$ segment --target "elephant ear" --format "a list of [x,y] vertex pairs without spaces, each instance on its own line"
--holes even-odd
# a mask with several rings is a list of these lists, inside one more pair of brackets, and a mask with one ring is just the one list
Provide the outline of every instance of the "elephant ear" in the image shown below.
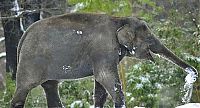
[[132,50],[133,46],[133,42],[135,35],[132,31],[130,27],[127,25],[125,25],[121,27],[117,30],[117,36],[119,43],[125,47],[130,51]]

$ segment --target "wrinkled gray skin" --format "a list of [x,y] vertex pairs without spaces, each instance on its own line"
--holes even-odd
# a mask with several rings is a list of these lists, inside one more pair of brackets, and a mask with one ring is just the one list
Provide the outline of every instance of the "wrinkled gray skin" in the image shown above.
[[28,93],[31,89],[41,84],[45,91],[47,98],[48,107],[62,107],[62,105],[58,93],[58,81],[65,79],[76,79],[94,75],[95,81],[95,107],[99,107],[102,108],[106,100],[107,92],[110,94],[115,104],[115,108],[125,108],[125,103],[117,68],[120,60],[125,56],[132,56],[141,59],[145,59],[153,61],[153,59],[150,52],[163,55],[170,60],[179,66],[184,69],[189,68],[196,72],[196,70],[191,66],[184,62],[176,56],[161,43],[151,32],[145,22],[139,19],[133,17],[129,18],[112,17],[102,14],[68,14],[45,19],[37,22],[30,27],[25,33],[20,41],[18,48],[18,57],[17,80],[17,87],[11,105],[14,108],[19,108],[24,106],[25,100]]

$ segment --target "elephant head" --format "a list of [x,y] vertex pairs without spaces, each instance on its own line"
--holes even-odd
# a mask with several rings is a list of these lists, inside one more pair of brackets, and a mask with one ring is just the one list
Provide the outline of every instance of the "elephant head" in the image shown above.
[[185,62],[183,61],[178,57],[164,45],[162,44],[158,38],[154,35],[145,22],[139,19],[135,18],[129,18],[123,21],[124,23],[117,31],[117,37],[120,44],[120,45],[125,47],[127,52],[129,56],[132,56],[141,59],[145,59],[149,60],[154,61],[154,60],[151,54],[153,53],[158,54],[171,61],[182,68],[187,72],[189,73],[194,72],[192,73],[196,75],[197,78],[197,70]]

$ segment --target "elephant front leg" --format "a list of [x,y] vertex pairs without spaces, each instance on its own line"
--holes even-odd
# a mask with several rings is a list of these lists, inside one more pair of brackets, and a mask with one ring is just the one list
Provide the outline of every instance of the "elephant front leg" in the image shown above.
[[106,101],[108,94],[105,89],[100,83],[95,80],[95,85],[94,98],[95,108],[103,108],[104,105]]
[[99,62],[100,64],[96,65],[94,71],[95,69],[94,77],[95,75],[95,80],[105,88],[111,96],[113,100],[113,101],[115,104],[115,108],[125,108],[125,102],[124,95],[122,91],[121,83],[119,79],[119,77],[117,69],[117,63],[112,63],[106,62],[108,63],[103,62]]

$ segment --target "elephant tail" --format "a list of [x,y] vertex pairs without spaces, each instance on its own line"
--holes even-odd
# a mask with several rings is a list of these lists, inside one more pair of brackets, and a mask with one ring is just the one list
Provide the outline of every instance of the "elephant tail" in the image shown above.
[[21,38],[18,44],[17,51],[17,65],[19,62],[19,57],[22,45],[27,35],[28,30],[25,32],[24,33]]

